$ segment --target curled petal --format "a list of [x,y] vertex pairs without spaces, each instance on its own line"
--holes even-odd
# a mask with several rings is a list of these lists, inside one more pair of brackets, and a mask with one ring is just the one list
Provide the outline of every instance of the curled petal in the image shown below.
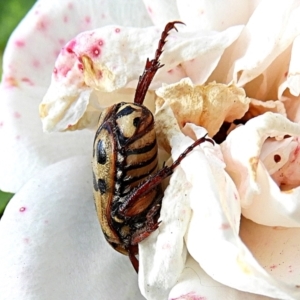
[[[155,27],[143,28],[128,28],[117,26],[108,26],[95,30],[82,33],[68,43],[61,52],[56,62],[52,78],[52,83],[40,106],[40,113],[45,131],[67,130],[70,124],[72,129],[84,114],[88,106],[93,90],[111,93],[112,104],[114,101],[114,91],[126,87],[136,87],[136,80],[142,72],[147,58],[153,59],[161,33]],[[209,75],[218,61],[225,48],[229,46],[238,36],[241,30],[241,26],[237,26],[220,33],[207,33],[191,31],[170,32],[161,60],[164,67],[160,69],[155,77],[152,87],[160,86],[162,82],[170,83],[175,82],[188,75],[196,82],[205,80]],[[201,72],[196,72],[203,64],[203,60],[205,66]],[[98,97],[99,106],[102,106],[102,98]]]
[[92,191],[92,180],[89,157],[77,156],[50,166],[29,181],[15,196],[8,205],[0,224],[0,290],[1,298],[14,300],[23,299],[92,299],[104,298],[127,299],[142,299],[136,283],[137,277],[127,257],[121,255],[112,249],[105,240],[101,231],[94,206]]
[[273,146],[267,150],[263,151],[263,145],[268,137],[274,137],[280,140],[286,135],[295,136],[300,136],[300,126],[287,120],[286,118],[278,114],[266,113],[247,122],[245,126],[241,126],[233,130],[228,136],[226,140],[221,146],[226,164],[226,169],[235,182],[239,192],[243,209],[243,213],[246,217],[262,224],[274,226],[299,226],[299,220],[300,210],[298,198],[299,188],[294,189],[290,191],[281,191],[268,172],[267,167],[272,174],[281,167],[289,160],[290,154],[298,151],[295,142],[285,141],[278,142],[274,141],[269,141]]
[[267,112],[270,112],[282,114],[284,116],[286,116],[286,112],[284,104],[281,101],[277,100],[276,101],[272,100],[267,101],[263,101],[256,99],[250,99],[249,108],[245,115],[244,115],[242,120],[247,121],[255,117],[263,114]]
[[[260,74],[271,64],[273,60],[289,46],[290,46],[294,39],[300,32],[299,20],[300,14],[300,8],[297,1],[280,1],[275,3],[269,0],[261,1],[249,20],[236,45],[237,52],[232,54],[236,61],[233,66],[233,78],[239,85],[243,85],[256,77]],[[266,14],[268,17],[268,22],[264,22]],[[270,14],[270,6],[272,6],[272,10]]]
[[193,85],[192,81],[188,78],[186,78],[177,83],[163,86],[156,91],[156,94],[160,97],[157,101],[157,111],[159,111],[164,103],[167,103],[171,108],[180,127],[183,128],[186,123],[193,123],[202,126],[206,128],[210,136],[214,136],[219,130],[224,121],[227,122],[232,122],[236,119],[240,119],[248,109],[249,98],[246,98],[244,90],[233,85],[227,85],[215,83],[210,83],[206,85]]
[[[190,77],[195,84],[204,84],[207,80],[218,64],[225,50],[233,44],[239,36],[244,26],[239,26],[237,25],[220,32],[210,31],[198,31],[193,34],[194,39],[197,38],[197,44],[191,43],[185,46],[187,49],[183,49],[183,53],[185,53],[183,62],[180,62],[188,77]],[[198,55],[191,57],[191,55],[194,51]],[[190,52],[190,58],[186,57],[189,52]]]

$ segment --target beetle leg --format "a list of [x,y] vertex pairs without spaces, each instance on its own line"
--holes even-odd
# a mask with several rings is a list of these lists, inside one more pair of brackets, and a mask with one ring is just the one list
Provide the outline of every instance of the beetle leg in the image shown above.
[[214,141],[211,139],[206,137],[207,133],[206,135],[197,140],[190,146],[173,162],[171,166],[166,166],[161,169],[157,172],[152,175],[144,182],[140,185],[135,188],[128,196],[126,200],[119,208],[118,212],[123,215],[127,217],[127,211],[134,206],[139,199],[162,182],[166,178],[172,174],[174,170],[187,155],[189,153],[197,146],[201,144],[206,141],[211,142],[214,146]]
[[158,225],[162,222],[158,222],[157,219],[158,218],[157,213],[161,206],[160,204],[156,204],[150,209],[146,216],[146,226],[144,227],[140,230],[136,232],[132,235],[131,243],[132,245],[136,245],[142,241],[146,238],[154,231],[160,226]]
[[146,238],[154,231],[158,228],[161,222],[157,222],[155,216],[157,216],[157,212],[160,208],[160,204],[156,204],[151,208],[147,214],[146,219],[147,219],[146,226],[142,229],[139,231],[135,232],[132,236],[131,243],[129,247],[128,248],[128,254],[131,262],[133,266],[137,273],[138,273],[139,266],[139,262],[136,257],[137,251],[138,253],[137,245]]
[[163,51],[162,49],[166,42],[166,39],[170,30],[174,29],[173,28],[177,31],[175,24],[185,24],[179,21],[175,21],[173,22],[169,22],[162,33],[159,41],[158,48],[156,51],[155,56],[150,62],[148,57],[146,63],[145,68],[143,74],[139,77],[139,81],[137,87],[134,100],[134,103],[141,104],[143,104],[144,100],[146,94],[150,84],[158,69],[164,66],[159,63],[159,58]]
[[136,245],[130,245],[127,250],[128,250],[128,255],[131,262],[136,272],[138,273],[139,267],[139,262],[135,255],[137,254],[138,250]]

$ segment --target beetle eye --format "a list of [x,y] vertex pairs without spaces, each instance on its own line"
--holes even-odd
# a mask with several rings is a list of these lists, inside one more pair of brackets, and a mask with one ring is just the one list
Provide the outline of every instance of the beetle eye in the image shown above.
[[133,119],[133,125],[136,127],[138,127],[140,123],[140,119],[142,118],[139,117],[137,117]]

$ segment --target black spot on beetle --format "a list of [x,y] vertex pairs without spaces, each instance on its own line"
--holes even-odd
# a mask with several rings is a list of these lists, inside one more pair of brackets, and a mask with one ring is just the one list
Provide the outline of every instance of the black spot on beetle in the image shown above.
[[138,126],[140,123],[140,117],[137,117],[133,119],[133,124],[135,127],[139,127]]
[[97,162],[100,164],[104,165],[106,163],[107,159],[107,155],[105,147],[105,143],[101,140],[99,140],[97,146]]
[[116,115],[116,119],[132,114],[132,113],[137,110],[132,107],[133,106],[128,105],[126,106],[125,107],[125,108],[119,111]]
[[99,179],[98,182],[98,186],[101,194],[102,194],[106,193],[107,187],[106,183],[104,179]]
[[98,191],[99,190],[96,178],[94,172],[93,175],[93,185],[95,190]]

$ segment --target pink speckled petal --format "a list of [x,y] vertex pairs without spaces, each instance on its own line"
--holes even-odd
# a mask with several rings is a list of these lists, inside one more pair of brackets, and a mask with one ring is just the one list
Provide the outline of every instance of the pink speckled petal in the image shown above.
[[[300,7],[298,1],[282,1],[274,2],[270,0],[263,0],[258,6],[251,17],[235,46],[235,50],[232,54],[233,64],[232,69],[233,78],[239,85],[243,85],[255,78],[267,68],[277,56],[281,54],[286,48],[290,46],[295,38],[300,32],[299,20],[300,16]],[[270,6],[272,6],[272,10],[270,12]]]
[[175,1],[165,0],[143,0],[144,3],[150,18],[156,26],[163,26],[168,22],[176,20],[181,21],[177,6]]
[[[86,112],[91,98],[95,103],[91,112],[100,111],[99,107],[103,107],[103,98],[100,94],[92,96],[92,92],[110,93],[125,87],[136,87],[137,80],[144,69],[146,58],[153,59],[162,30],[154,27],[142,28],[129,28],[117,26],[107,26],[100,29],[82,33],[72,40],[68,44],[61,52],[56,62],[52,78],[52,83],[46,94],[40,107],[40,113],[45,131],[60,131],[74,127],[73,125],[79,123],[86,124],[82,117],[87,118],[91,124],[94,118]],[[224,50],[237,39],[242,29],[240,25],[219,33],[210,33],[196,32],[188,28],[182,30],[183,26],[178,25],[180,32],[170,31],[160,62],[165,65],[157,73],[150,89],[160,86],[164,83],[176,82],[184,77],[190,77],[195,84],[203,83],[210,74],[218,62]],[[113,92],[108,97],[112,98],[111,103],[115,102],[115,96]]]
[[270,227],[257,224],[247,219],[243,218],[242,217],[240,233],[241,238],[246,245],[263,268],[274,278],[278,281],[284,282],[299,292],[290,292],[290,298],[284,298],[286,299],[300,299],[300,293],[299,291],[300,287],[299,283],[300,271],[300,228]]
[[[42,125],[38,115],[38,108],[37,103],[38,97],[37,93],[24,93],[22,89],[16,88],[4,90],[3,87],[0,91],[0,138],[1,142],[0,153],[0,189],[15,192],[30,178],[45,167],[62,159],[81,154],[91,155],[92,151],[93,133],[87,130],[79,132],[69,132],[65,134],[57,133],[49,134],[42,132]],[[89,148],[85,145],[91,145]]]
[[180,19],[188,25],[193,26],[199,29],[204,30],[213,30],[220,31],[228,28],[235,25],[246,24],[257,4],[260,0],[253,1],[249,0],[245,1],[233,0],[235,1],[229,0],[218,2],[207,0],[177,0],[178,10],[180,14]]
[[[226,140],[221,146],[224,157],[227,167],[226,169],[234,180],[239,192],[244,215],[256,222],[271,226],[300,227],[300,211],[299,196],[300,191],[299,187],[293,188],[299,184],[299,176],[297,176],[299,144],[298,139],[288,139],[281,141],[270,140],[265,142],[268,137],[274,137],[280,140],[285,135],[296,136],[300,136],[300,125],[291,122],[280,114],[266,113],[247,122],[245,126],[241,126],[233,130],[228,136]],[[287,182],[285,190],[281,191],[279,185],[283,185]],[[278,170],[284,175],[276,179]],[[271,177],[270,174],[278,181],[277,185]]]
[[195,155],[191,161],[187,159],[182,161],[181,165],[186,174],[188,181],[193,185],[189,195],[191,208],[193,211],[188,230],[186,234],[186,243],[188,251],[193,258],[198,262],[205,272],[215,280],[230,287],[250,293],[254,293],[279,299],[298,299],[300,292],[293,282],[287,282],[274,277],[260,266],[251,253],[245,246],[239,237],[240,213],[240,203],[236,188],[232,180],[225,171],[223,162],[216,160],[216,157],[208,156],[206,164]]
[[[3,76],[0,91],[1,96],[0,111],[0,140],[5,147],[0,147],[0,189],[7,191],[15,192],[34,174],[46,166],[61,159],[77,154],[90,152],[88,145],[92,139],[91,134],[84,132],[78,134],[70,133],[63,136],[55,134],[49,135],[43,134],[41,129],[42,125],[38,113],[38,106],[49,85],[55,59],[66,42],[80,32],[112,23],[127,24],[131,22],[138,26],[146,26],[151,24],[143,4],[136,0],[126,1],[123,7],[115,1],[82,1],[78,0],[64,1],[55,0],[51,1],[39,0],[11,36],[6,49],[3,60]],[[135,14],[134,18],[126,16],[127,12],[129,16]]]
[[105,240],[101,231],[95,210],[92,192],[92,175],[90,169],[90,156],[77,156],[50,166],[34,177],[18,192],[8,205],[0,224],[0,294],[2,300],[59,299],[116,299],[139,300],[143,299],[138,289],[137,276],[129,261],[128,257],[122,255],[113,250]]
[[196,261],[190,256],[189,256],[186,262],[185,267],[178,281],[171,291],[168,298],[170,300],[209,300],[220,299],[243,300],[260,300],[275,299],[255,294],[252,294],[240,291],[237,290],[224,285],[216,281],[206,274]]

